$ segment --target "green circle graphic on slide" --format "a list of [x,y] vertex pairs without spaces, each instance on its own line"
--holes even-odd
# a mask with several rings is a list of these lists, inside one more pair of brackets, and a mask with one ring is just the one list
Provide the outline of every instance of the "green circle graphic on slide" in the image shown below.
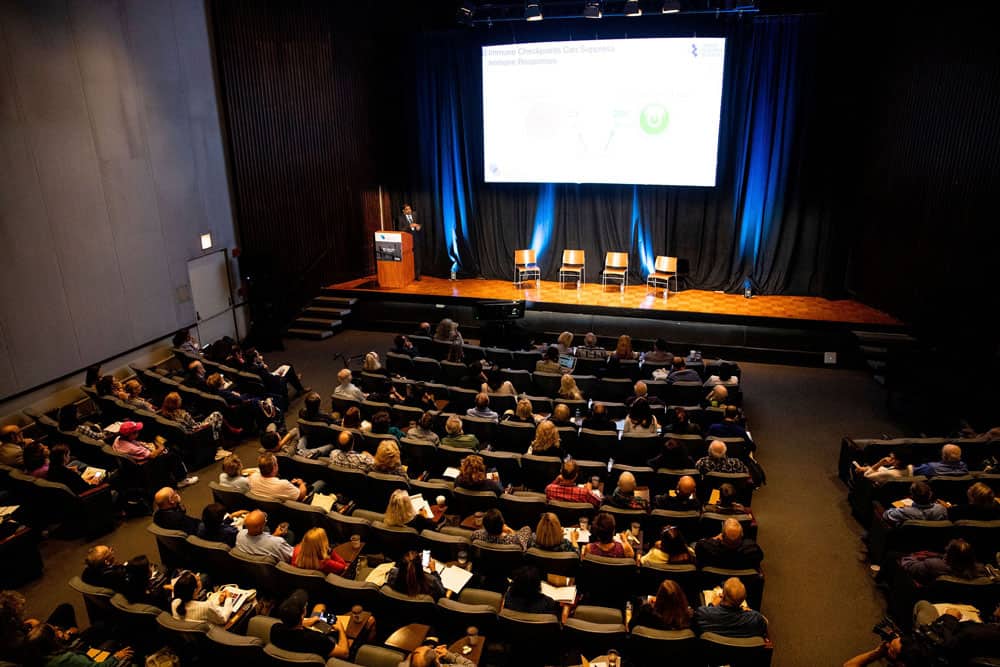
[[667,110],[663,105],[657,104],[648,104],[641,110],[639,120],[640,126],[645,133],[652,135],[660,134],[666,130],[669,122],[669,114]]

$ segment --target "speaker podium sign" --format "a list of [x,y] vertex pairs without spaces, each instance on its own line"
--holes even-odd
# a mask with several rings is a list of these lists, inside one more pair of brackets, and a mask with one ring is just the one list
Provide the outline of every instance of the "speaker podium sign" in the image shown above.
[[412,235],[407,232],[393,231],[379,231],[374,234],[375,255],[377,268],[377,277],[379,285],[386,288],[401,288],[406,286],[414,280],[414,268]]

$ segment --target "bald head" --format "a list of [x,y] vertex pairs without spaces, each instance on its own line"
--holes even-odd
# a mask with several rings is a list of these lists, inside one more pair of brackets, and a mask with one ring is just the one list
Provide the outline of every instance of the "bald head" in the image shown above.
[[17,425],[10,424],[0,427],[0,440],[7,442],[16,442],[20,431]]
[[345,451],[351,451],[353,444],[353,434],[347,431],[341,431],[337,440],[338,449]]
[[433,667],[440,664],[434,647],[428,646],[420,646],[411,653],[410,663],[411,667]]
[[943,446],[941,451],[942,461],[952,463],[956,463],[960,461],[962,455],[961,448],[954,444],[947,444]]
[[737,577],[731,577],[724,582],[723,587],[723,595],[721,604],[725,606],[738,608],[746,600],[746,590],[744,585]]
[[154,497],[154,502],[157,509],[163,510],[172,508],[179,504],[180,498],[179,494],[172,487],[164,487],[157,491]]
[[684,496],[689,496],[695,493],[697,489],[697,485],[693,477],[685,475],[678,480],[677,489],[679,495]]
[[727,518],[723,524],[722,533],[723,541],[729,544],[738,544],[742,542],[743,538],[743,528],[739,521],[733,518]]
[[266,517],[265,513],[259,510],[255,510],[246,515],[244,522],[244,527],[250,536],[256,536],[262,534],[266,525]]
[[621,474],[618,480],[618,488],[622,490],[623,492],[628,493],[634,492],[636,485],[636,481],[634,475],[630,472],[626,471]]
[[644,381],[640,380],[634,384],[634,394],[638,397],[646,396],[648,392],[648,387]]
[[85,559],[85,564],[89,567],[95,567],[113,560],[112,549],[106,545],[96,545],[89,550]]
[[716,459],[722,459],[726,458],[727,451],[727,447],[725,443],[719,440],[713,440],[708,448],[708,453],[711,458]]

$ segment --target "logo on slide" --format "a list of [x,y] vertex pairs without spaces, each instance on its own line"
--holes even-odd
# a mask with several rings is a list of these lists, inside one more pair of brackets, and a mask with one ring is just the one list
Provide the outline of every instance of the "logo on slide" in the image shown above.
[[649,104],[644,107],[640,113],[640,126],[645,133],[653,135],[662,133],[667,127],[669,119],[669,114],[664,106],[657,104]]

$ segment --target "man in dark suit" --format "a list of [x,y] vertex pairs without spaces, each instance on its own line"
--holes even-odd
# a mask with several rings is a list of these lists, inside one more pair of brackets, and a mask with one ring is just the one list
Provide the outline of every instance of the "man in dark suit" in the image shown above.
[[414,264],[415,280],[421,280],[422,232],[422,226],[418,221],[417,215],[413,210],[409,203],[403,205],[402,212],[398,217],[396,227],[397,231],[405,231],[411,233],[413,244]]

